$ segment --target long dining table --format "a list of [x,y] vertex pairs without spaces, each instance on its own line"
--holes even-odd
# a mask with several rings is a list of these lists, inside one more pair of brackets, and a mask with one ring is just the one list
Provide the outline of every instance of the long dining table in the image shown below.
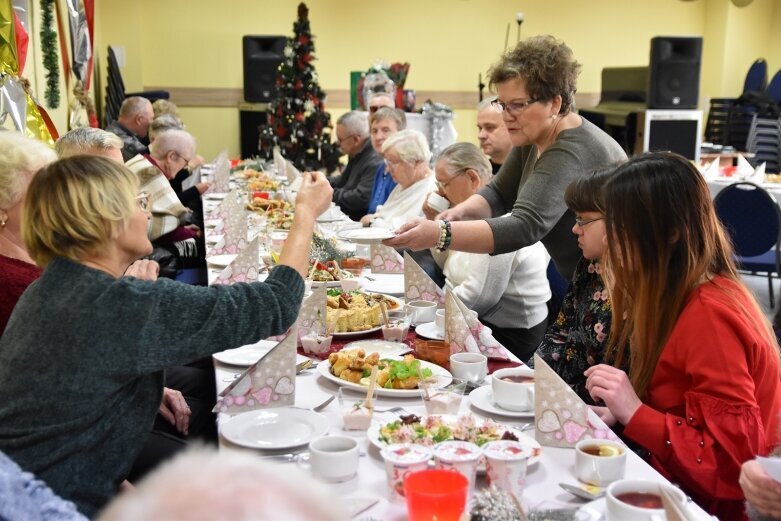
[[[356,439],[362,453],[357,474],[346,482],[327,484],[343,504],[372,505],[354,516],[360,521],[380,520],[399,521],[408,519],[405,503],[392,499],[386,480],[386,472],[378,447],[368,439],[366,431],[344,431],[339,403],[335,399],[319,413],[328,421],[327,435],[345,435]],[[574,449],[543,446],[539,461],[528,468],[522,502],[527,511],[556,510],[562,509],[582,512],[577,519],[604,520],[605,498],[588,503],[559,488],[559,483],[577,484]],[[340,385],[320,374],[317,368],[318,358],[313,367],[298,374],[295,383],[295,407],[311,409],[337,393]],[[249,451],[276,464],[297,465],[296,454],[306,452],[306,445],[278,450],[261,450],[237,445],[220,435],[220,450]],[[529,423],[533,423],[533,418],[512,418],[502,415],[495,415],[475,407],[466,395],[461,403],[459,414],[470,414],[479,419],[490,418],[503,425],[520,430]],[[628,449],[625,477],[667,483],[666,479],[632,451]],[[379,396],[374,404],[376,409],[399,407],[420,416],[426,415],[421,396],[405,397]],[[230,365],[214,358],[217,393],[223,391],[249,364]],[[403,287],[403,275],[385,275],[382,284],[391,287]],[[398,413],[387,412],[374,414],[372,421],[385,423],[397,419]],[[689,502],[689,509],[697,519],[714,519],[693,503]],[[217,419],[220,430],[232,417],[220,412]],[[217,198],[203,199],[206,213],[218,203]],[[606,428],[604,424],[593,411],[589,411],[592,424]],[[324,229],[337,228],[346,221],[331,221],[321,225]],[[210,283],[219,275],[219,269],[209,268]],[[475,486],[480,489],[486,486],[485,477],[479,476]],[[411,332],[407,342],[414,343],[415,333]],[[533,428],[525,431],[534,438],[535,432]],[[376,338],[380,333],[372,333],[366,338]],[[367,269],[364,274],[376,280]],[[490,374],[483,385],[490,385]],[[204,230],[208,241],[210,229]],[[363,276],[362,283],[372,282]]]

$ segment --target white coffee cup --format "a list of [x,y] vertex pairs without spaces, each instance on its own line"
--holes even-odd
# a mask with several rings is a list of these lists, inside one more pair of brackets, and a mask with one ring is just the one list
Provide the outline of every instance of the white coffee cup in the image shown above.
[[322,480],[330,482],[340,482],[349,480],[357,474],[359,460],[359,453],[358,444],[355,439],[345,436],[326,436],[312,441],[309,445],[309,453],[300,455],[296,463],[302,467],[310,466],[314,476]]
[[652,481],[640,480],[623,480],[615,482],[608,486],[606,493],[607,521],[662,521],[667,519],[664,508],[647,508],[635,506],[618,498],[627,493],[652,494],[659,497],[661,502],[661,489],[663,488],[680,504],[685,504],[685,495],[681,490],[670,485]]
[[450,355],[450,372],[456,378],[471,382],[482,383],[487,374],[487,357],[479,353],[462,352]]
[[437,303],[428,301],[416,300],[418,301],[412,301],[407,304],[407,309],[412,310],[412,324],[417,325],[429,322],[433,322],[435,320],[437,307]]
[[[530,410],[534,408],[534,370],[526,366],[502,369],[493,372],[491,380],[493,401],[501,408],[511,411],[517,412]],[[531,378],[531,381],[523,383],[505,380],[504,378],[516,378],[519,377]]]
[[[613,482],[623,478],[626,465],[626,447],[621,443],[614,441],[598,439],[582,440],[576,444],[575,456],[576,474],[578,479],[588,484],[604,487]],[[602,454],[591,454],[600,449]]]
[[427,199],[427,203],[430,208],[438,212],[442,212],[446,210],[450,207],[450,201],[444,197],[441,196],[435,192],[431,192]]
[[440,336],[444,336],[445,322],[445,309],[437,309],[435,316],[435,327],[437,332]]
[[486,477],[489,486],[493,486],[500,490],[504,490],[513,494],[517,498],[522,497],[525,482],[528,460],[532,453],[530,448],[526,445],[517,441],[507,440],[500,440],[487,443],[483,447],[483,452],[486,462]]
[[413,444],[393,444],[387,446],[381,450],[381,455],[385,463],[386,475],[389,492],[391,499],[398,501],[404,501],[404,480],[406,476],[412,473],[427,469],[432,455],[431,449],[421,445]]

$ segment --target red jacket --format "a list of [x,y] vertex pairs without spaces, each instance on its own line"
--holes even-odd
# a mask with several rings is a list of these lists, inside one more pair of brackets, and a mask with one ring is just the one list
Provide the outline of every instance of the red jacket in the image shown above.
[[736,311],[741,308],[749,311],[749,302],[735,283],[719,276],[713,283],[705,283],[695,290],[678,319],[660,357],[642,406],[625,427],[624,434],[650,452],[652,465],[674,483],[678,484],[709,512],[727,521],[743,518],[743,496],[738,480],[741,464],[757,455],[767,455],[778,442],[778,417],[781,410],[781,386],[778,344],[766,342],[757,329],[766,327],[762,317],[751,312],[751,319]]

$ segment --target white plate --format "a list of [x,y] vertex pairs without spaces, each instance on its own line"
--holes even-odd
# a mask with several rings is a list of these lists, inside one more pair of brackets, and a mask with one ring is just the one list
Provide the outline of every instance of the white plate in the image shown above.
[[369,339],[347,343],[342,350],[355,349],[362,348],[367,355],[375,352],[379,353],[381,357],[396,355],[410,351],[410,347],[405,344],[400,342],[393,342],[376,339]]
[[373,328],[361,331],[347,332],[334,332],[333,334],[334,338],[340,339],[341,338],[354,338],[358,337],[381,330],[382,326],[380,325]]
[[[404,297],[404,278],[403,274],[378,274],[370,273],[362,279],[362,283],[363,291],[383,294]],[[368,280],[370,278],[375,280]]]
[[[327,359],[320,362],[317,367],[319,374],[325,378],[334,382],[341,386],[366,391],[366,387],[362,385],[344,380],[334,375],[330,371],[330,364]],[[438,379],[439,385],[448,385],[452,380],[452,376],[450,372],[439,366],[420,359],[421,368],[429,368]],[[377,395],[382,396],[405,397],[420,397],[422,392],[418,389],[405,390],[393,389],[387,389],[377,386]],[[401,356],[388,356],[384,358],[397,359],[401,359]]]
[[436,340],[444,340],[444,335],[439,333],[437,330],[435,322],[427,322],[416,326],[415,329],[416,334],[424,338]]
[[[533,438],[510,426],[499,424],[501,428],[514,434],[520,442],[532,449],[539,449],[538,454],[529,458],[528,465],[533,465],[540,461],[542,448],[541,444]],[[388,445],[380,439],[380,430],[381,426],[388,422],[372,422],[367,432],[368,439],[374,446],[381,449]],[[441,417],[445,423],[455,424],[458,418],[458,415],[436,415]],[[478,467],[478,471],[481,471],[482,464]],[[421,416],[422,419],[427,416]]]
[[203,197],[208,200],[214,200],[218,201],[224,199],[229,194],[225,193],[211,193],[203,195],[205,196]]
[[492,389],[491,385],[486,385],[473,390],[469,395],[469,399],[471,404],[478,409],[484,412],[514,418],[534,418],[534,410],[524,411],[511,411],[500,407],[494,403],[492,396]]
[[333,287],[341,287],[341,281],[312,281],[311,283],[311,287],[313,288],[317,288],[323,285],[325,285],[330,288]]
[[293,408],[274,408],[243,413],[235,416],[224,423],[220,430],[221,435],[231,442],[241,446],[259,449],[281,449],[302,446],[323,435],[328,431],[328,420],[323,416],[310,410]]
[[206,237],[206,243],[209,244],[214,244],[218,243],[221,239],[223,239],[224,235],[220,234],[213,234],[215,235],[210,235]]
[[344,215],[341,212],[338,208],[331,208],[326,211],[317,218],[316,221],[322,223],[337,222],[345,219]]
[[395,234],[392,230],[380,228],[359,228],[341,232],[338,238],[361,244],[368,244],[380,241],[394,237]]
[[577,521],[601,521],[605,519],[607,514],[606,503],[606,499],[603,497],[590,502],[580,507],[577,512]]
[[214,359],[225,364],[248,367],[256,362],[279,342],[262,340],[255,344],[247,345],[237,348],[215,353],[212,355]]
[[236,254],[225,254],[221,255],[217,255],[211,256],[206,258],[207,264],[217,267],[226,267],[236,259],[238,255]]

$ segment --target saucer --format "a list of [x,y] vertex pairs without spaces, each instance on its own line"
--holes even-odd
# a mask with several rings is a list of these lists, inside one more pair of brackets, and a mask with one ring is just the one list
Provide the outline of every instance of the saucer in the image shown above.
[[500,407],[494,403],[492,396],[492,389],[491,385],[486,385],[473,390],[469,395],[470,402],[473,406],[482,411],[497,415],[516,418],[534,418],[534,410],[522,411],[511,411]]
[[435,322],[432,321],[420,324],[415,327],[415,331],[418,336],[429,339],[438,340],[444,340],[444,335],[439,333],[437,330]]

